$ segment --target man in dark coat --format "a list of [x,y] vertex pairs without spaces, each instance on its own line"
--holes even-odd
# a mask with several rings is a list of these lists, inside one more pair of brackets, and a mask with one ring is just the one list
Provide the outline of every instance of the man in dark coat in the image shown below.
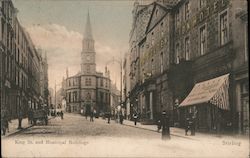
[[133,114],[134,124],[136,127],[138,116],[138,114],[136,112]]
[[108,120],[108,124],[110,124],[110,120],[111,114],[109,110],[106,114]]
[[166,113],[166,111],[163,111],[162,114],[161,119],[162,133],[162,140],[165,140],[170,139],[170,129],[169,118]]

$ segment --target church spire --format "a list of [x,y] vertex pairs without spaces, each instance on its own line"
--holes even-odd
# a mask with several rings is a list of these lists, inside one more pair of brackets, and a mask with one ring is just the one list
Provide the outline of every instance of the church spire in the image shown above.
[[93,39],[92,32],[91,24],[90,21],[90,17],[89,12],[88,10],[87,19],[85,30],[84,39]]

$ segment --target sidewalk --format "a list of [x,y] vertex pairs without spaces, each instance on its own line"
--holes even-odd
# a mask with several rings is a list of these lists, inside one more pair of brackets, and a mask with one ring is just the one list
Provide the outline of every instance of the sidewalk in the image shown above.
[[17,129],[18,127],[18,119],[11,120],[11,122],[9,122],[9,133],[7,129],[6,131],[6,134],[4,135],[1,134],[1,137],[7,137],[14,134],[26,129],[31,127],[32,125],[28,123],[28,118],[24,118],[26,119],[22,119],[22,129]]
[[[9,133],[7,129],[5,135],[2,135],[1,133],[1,138],[7,137],[12,135],[17,134],[17,133],[27,129],[33,126],[35,125],[33,125],[28,123],[28,118],[24,118],[23,120],[22,118],[22,129],[17,129],[18,127],[18,119],[11,120],[11,122],[9,122]],[[48,116],[48,120],[52,119],[54,117]]]
[[[220,140],[225,139],[232,139],[230,140],[240,139],[245,140],[246,138],[246,137],[238,135],[228,136],[230,135],[220,135],[220,136],[215,134],[207,133],[196,132],[194,137],[189,135],[187,137],[185,134],[185,130],[181,128],[174,127],[170,127],[170,133],[173,137],[174,136],[180,137],[197,141],[206,140],[212,140],[216,139]],[[158,132],[157,129],[157,125],[143,125],[140,123],[138,121],[136,126],[135,126],[133,121],[128,120],[124,120],[123,123],[123,125],[129,126],[131,127],[138,128],[146,130],[155,131],[153,132]],[[159,135],[161,132],[160,130]]]

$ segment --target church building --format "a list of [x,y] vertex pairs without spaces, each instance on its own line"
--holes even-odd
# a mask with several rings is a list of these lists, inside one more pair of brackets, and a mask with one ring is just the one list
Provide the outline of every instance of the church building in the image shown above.
[[107,111],[110,107],[110,85],[111,83],[109,71],[105,68],[105,74],[96,71],[96,61],[95,42],[93,38],[92,30],[91,26],[89,13],[88,13],[86,25],[82,43],[81,62],[81,72],[73,76],[67,76],[66,83],[66,98],[67,106],[66,108],[67,112],[78,113],[84,113],[82,114],[88,113],[92,110],[95,109],[98,113]]

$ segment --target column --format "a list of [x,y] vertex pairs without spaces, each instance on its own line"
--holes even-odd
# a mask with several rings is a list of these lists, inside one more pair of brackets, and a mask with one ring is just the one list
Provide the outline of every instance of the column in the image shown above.
[[153,119],[153,92],[150,92],[150,97],[149,100],[150,98],[149,104],[150,102],[150,119]]

